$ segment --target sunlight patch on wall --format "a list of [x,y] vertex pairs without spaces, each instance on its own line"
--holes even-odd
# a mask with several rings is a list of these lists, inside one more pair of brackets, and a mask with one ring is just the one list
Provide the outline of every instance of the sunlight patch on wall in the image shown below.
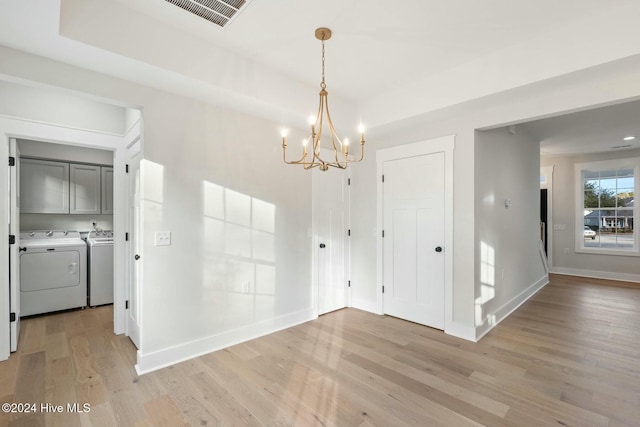
[[494,194],[490,194],[482,198],[484,204],[487,206],[491,206],[495,205],[495,196]]
[[207,305],[212,308],[208,320],[215,324],[222,324],[228,327],[238,327],[273,317],[275,310],[276,276],[275,261],[275,205],[204,180],[202,189],[203,199],[203,254],[205,258],[203,280],[204,297]]
[[483,241],[480,245],[480,283],[481,281],[480,296],[475,301],[476,325],[480,325],[484,322],[483,309],[484,305],[495,297],[495,283],[496,279],[495,272],[495,249]]
[[145,159],[141,159],[139,169],[141,178],[140,187],[141,202],[144,213],[144,221],[161,221],[163,216],[164,184],[164,175],[165,169],[163,165]]
[[164,166],[160,164],[144,159],[140,163],[140,167],[144,178],[143,182],[142,195],[145,200],[161,204],[163,203],[164,189]]

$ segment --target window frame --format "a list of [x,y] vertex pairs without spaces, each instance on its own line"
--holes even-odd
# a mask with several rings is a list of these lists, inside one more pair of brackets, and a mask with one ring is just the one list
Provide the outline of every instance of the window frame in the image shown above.
[[[640,209],[635,200],[635,196],[640,193],[640,157],[578,163],[574,164],[575,174],[575,182],[574,186],[575,192],[575,253],[582,253],[640,257],[640,234],[637,229],[637,226],[640,215]],[[591,247],[585,246],[584,231],[584,192],[583,171],[599,172],[615,170],[620,170],[623,169],[632,169],[634,172],[634,196],[633,219],[634,228],[633,235],[633,249],[617,248],[609,248]]]

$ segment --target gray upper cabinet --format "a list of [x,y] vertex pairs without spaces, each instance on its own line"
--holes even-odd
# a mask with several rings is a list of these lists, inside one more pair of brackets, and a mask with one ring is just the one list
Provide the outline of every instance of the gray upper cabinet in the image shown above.
[[101,166],[78,164],[70,164],[70,205],[69,214],[101,214],[101,198],[100,194],[101,186]]
[[20,162],[20,205],[21,213],[40,213],[63,214],[69,213],[69,163],[22,158]]
[[113,214],[113,168],[102,166],[101,169],[101,195],[102,199],[101,208],[102,214]]

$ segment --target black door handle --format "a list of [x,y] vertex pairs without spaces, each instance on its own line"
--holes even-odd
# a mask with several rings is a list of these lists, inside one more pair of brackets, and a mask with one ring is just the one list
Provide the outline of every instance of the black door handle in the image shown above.
[[19,252],[23,251],[25,252],[27,251],[27,247],[19,247]]
[[134,257],[134,258],[136,261],[140,259],[140,255],[136,254]]
[[435,251],[439,253],[440,251],[441,253],[443,249],[442,248],[442,247],[439,246],[435,248]]
[[321,248],[325,248],[327,246],[323,243],[320,243],[319,247]]

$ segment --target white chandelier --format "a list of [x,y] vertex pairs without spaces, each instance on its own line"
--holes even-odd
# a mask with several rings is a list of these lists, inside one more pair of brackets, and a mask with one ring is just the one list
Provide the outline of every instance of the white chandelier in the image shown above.
[[[359,127],[360,139],[360,155],[358,159],[349,152],[349,139],[340,140],[336,132],[329,112],[325,76],[325,41],[330,39],[332,34],[330,29],[322,27],[315,30],[315,37],[322,42],[322,77],[318,112],[315,117],[311,116],[309,122],[311,126],[311,133],[309,138],[303,140],[302,147],[302,156],[298,160],[288,161],[286,157],[287,142],[286,144],[287,130],[283,130],[282,135],[283,158],[285,163],[290,164],[302,165],[306,169],[317,167],[324,172],[330,167],[345,169],[349,163],[362,161],[364,154],[364,128],[361,123]],[[325,154],[321,146],[325,116],[330,134],[332,153],[329,158],[320,156]],[[307,148],[311,142],[310,152]]]

